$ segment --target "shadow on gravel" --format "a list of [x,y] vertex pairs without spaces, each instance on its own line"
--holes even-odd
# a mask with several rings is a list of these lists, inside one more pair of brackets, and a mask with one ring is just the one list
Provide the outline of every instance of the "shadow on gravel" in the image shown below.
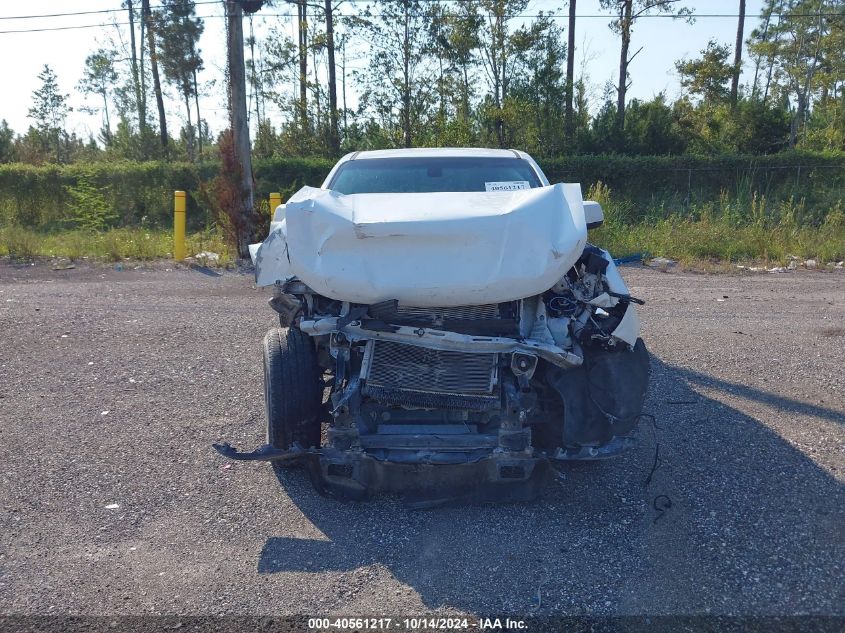
[[344,503],[318,496],[303,470],[280,474],[281,489],[328,539],[324,541],[278,536],[267,539],[257,564],[259,573],[342,572],[373,565],[381,581],[385,571],[417,593],[427,609],[446,607],[477,613],[556,614],[725,614],[756,615],[845,613],[840,563],[845,557],[845,495],[843,485],[760,421],[692,391],[690,385],[718,386],[793,412],[841,422],[842,412],[807,405],[669,365],[652,358],[653,378],[646,409],[657,417],[658,430],[643,426],[640,446],[615,460],[569,465],[541,499],[529,504],[466,506],[413,512],[391,497],[363,503]]
[[707,388],[717,389],[745,399],[752,400],[778,409],[782,412],[787,412],[816,417],[845,426],[845,412],[819,406],[799,401],[755,388],[721,379],[684,368],[673,367],[672,371],[681,379],[688,383]]
[[221,273],[210,268],[209,267],[196,264],[191,264],[190,269],[210,277],[222,277],[222,273]]

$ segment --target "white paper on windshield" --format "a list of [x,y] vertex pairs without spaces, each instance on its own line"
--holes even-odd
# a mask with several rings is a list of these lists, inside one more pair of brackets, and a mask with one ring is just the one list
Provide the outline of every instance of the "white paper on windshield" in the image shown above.
[[530,185],[528,181],[502,181],[500,182],[485,182],[486,192],[505,192],[529,189]]

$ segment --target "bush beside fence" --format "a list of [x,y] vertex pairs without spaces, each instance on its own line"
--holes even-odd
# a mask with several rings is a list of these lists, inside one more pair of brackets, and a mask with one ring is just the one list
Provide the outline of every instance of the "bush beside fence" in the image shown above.
[[[539,161],[552,182],[580,182],[586,190],[600,181],[611,189],[614,199],[624,200],[630,221],[674,215],[694,214],[701,206],[727,197],[749,212],[761,201],[775,211],[783,200],[803,201],[807,222],[821,225],[830,210],[839,206],[845,194],[845,155],[791,153],[767,156],[685,157],[576,156]],[[217,174],[217,163],[192,164],[157,162],[104,163],[36,166],[17,164],[0,165],[0,225],[16,225],[50,231],[81,227],[98,229],[114,226],[168,227],[172,224],[173,190],[188,191],[188,229],[197,230],[214,224],[207,210],[205,185]],[[256,160],[255,169],[257,193],[262,200],[272,191],[281,191],[284,200],[303,185],[319,186],[333,164],[329,159],[295,159]]]

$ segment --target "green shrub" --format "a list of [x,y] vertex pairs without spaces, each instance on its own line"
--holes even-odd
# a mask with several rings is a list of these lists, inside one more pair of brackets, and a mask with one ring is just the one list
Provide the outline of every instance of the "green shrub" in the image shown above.
[[69,205],[73,224],[83,229],[94,231],[103,230],[113,225],[119,217],[106,198],[110,195],[111,186],[96,187],[90,174],[84,173],[79,175],[76,184],[66,187],[66,191],[70,201]]

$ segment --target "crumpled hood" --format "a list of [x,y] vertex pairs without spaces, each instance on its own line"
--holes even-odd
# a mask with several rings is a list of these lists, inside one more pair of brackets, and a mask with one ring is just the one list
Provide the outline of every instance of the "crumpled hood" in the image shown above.
[[585,246],[587,233],[580,185],[574,184],[558,185],[508,192],[366,194],[345,195],[329,190],[306,187],[297,192],[285,205],[285,220],[272,223],[270,235],[262,244],[250,247],[256,267],[256,283],[262,286],[297,277],[320,294],[334,299],[367,304],[394,299],[405,305],[426,306],[473,305],[508,301],[540,294],[555,284],[574,264]]

